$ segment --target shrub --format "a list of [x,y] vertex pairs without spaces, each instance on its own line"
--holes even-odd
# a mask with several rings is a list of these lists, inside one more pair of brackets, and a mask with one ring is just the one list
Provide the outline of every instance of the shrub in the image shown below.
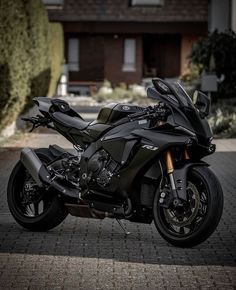
[[147,95],[145,90],[142,86],[136,85],[130,85],[129,87],[124,83],[120,83],[120,85],[113,88],[111,88],[111,85],[109,81],[105,80],[102,86],[98,91],[98,93],[97,93],[92,96],[95,100],[96,101],[100,103],[103,102],[114,102],[112,101],[118,102],[135,103],[141,105],[149,105],[152,101],[153,100],[147,98]]
[[61,24],[59,23],[49,23],[49,44],[51,59],[50,65],[51,69],[51,75],[50,84],[48,92],[48,96],[53,96],[55,93],[58,81],[61,75],[62,71],[62,66],[64,62],[64,46],[63,29]]
[[203,66],[199,64],[193,64],[191,63],[188,68],[188,69],[181,77],[181,82],[182,80],[185,84],[186,85],[195,85],[195,87],[201,86],[200,85],[200,75],[203,69]]
[[193,47],[190,56],[190,62],[196,65],[200,68],[200,74],[203,70],[209,72],[215,72],[220,79],[223,74],[224,79],[219,85],[219,89],[216,95],[217,98],[232,98],[236,96],[236,38],[236,34],[232,31],[221,33],[215,31],[206,38],[200,39]]
[[30,41],[29,52],[29,56],[31,63],[31,70],[30,93],[27,99],[27,107],[32,106],[32,97],[42,96],[46,96],[48,92],[51,71],[50,64],[49,36],[49,25],[47,13],[43,3],[39,0],[25,0],[25,9],[27,14],[28,32],[29,37]]
[[47,16],[47,12],[41,0],[1,0],[0,27],[0,123],[0,131],[5,127],[13,122],[22,111],[27,109],[32,103],[32,98],[36,96],[46,96],[48,92],[52,95],[55,90],[56,84],[60,75],[61,66],[63,59],[63,38],[62,27],[58,24],[49,24]]
[[227,101],[227,103],[219,102],[218,103],[213,105],[211,109],[211,113],[208,119],[214,134],[215,135],[219,137],[236,137],[236,99],[232,99]]
[[1,0],[0,27],[0,83],[0,129],[1,130],[6,126],[12,123],[24,106],[26,101],[26,96],[30,93],[29,84],[31,65],[28,52],[30,43],[27,31],[27,17],[23,1],[5,0]]

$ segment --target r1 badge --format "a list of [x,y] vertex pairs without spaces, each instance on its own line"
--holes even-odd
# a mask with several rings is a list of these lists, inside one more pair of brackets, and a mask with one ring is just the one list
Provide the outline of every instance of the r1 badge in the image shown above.
[[139,125],[146,124],[148,122],[146,121],[148,120],[144,119],[139,121],[138,122]]
[[143,145],[142,148],[146,148],[146,149],[154,151],[159,149],[157,148],[159,147],[149,145]]

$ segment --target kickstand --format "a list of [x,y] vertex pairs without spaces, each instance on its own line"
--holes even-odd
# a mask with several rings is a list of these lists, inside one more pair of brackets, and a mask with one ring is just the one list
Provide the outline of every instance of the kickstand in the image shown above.
[[126,227],[125,226],[121,220],[117,219],[116,220],[124,232],[126,236],[127,235],[131,234],[131,232],[127,231]]

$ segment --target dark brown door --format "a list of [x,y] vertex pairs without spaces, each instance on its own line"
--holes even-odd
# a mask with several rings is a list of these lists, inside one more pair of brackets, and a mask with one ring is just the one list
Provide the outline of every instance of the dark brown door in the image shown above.
[[180,35],[171,35],[145,35],[143,38],[143,50],[144,72],[144,77],[152,75],[150,74],[155,74],[155,76],[163,78],[169,78],[179,76],[180,72],[180,47],[181,41]]
[[77,35],[67,35],[66,47],[67,63],[69,58],[69,48],[68,50],[69,39],[74,38],[78,39],[78,47],[77,54],[78,52],[79,69],[75,70],[69,70],[69,80],[74,82],[97,81],[103,81],[104,77],[104,40],[103,36],[95,35],[88,35],[81,34]]
[[88,81],[103,81],[104,77],[104,40],[103,36],[88,35],[81,38],[81,79]]

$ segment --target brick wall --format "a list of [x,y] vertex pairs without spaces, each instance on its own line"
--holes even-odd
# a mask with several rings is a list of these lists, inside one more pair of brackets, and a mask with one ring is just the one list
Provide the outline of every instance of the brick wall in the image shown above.
[[201,36],[197,35],[182,35],[181,44],[181,67],[180,72],[182,76],[187,70],[188,69],[188,65],[189,61],[188,56],[190,54],[192,46],[199,38]]
[[153,6],[149,7],[144,5],[143,7],[131,7],[130,0],[108,0],[104,1],[92,0],[64,0],[63,10],[49,10],[49,14],[50,20],[55,21],[109,21],[124,22],[128,21],[143,22],[178,22],[182,21],[187,22],[191,21],[202,22],[207,22],[208,16],[208,0],[164,0],[164,6]]

